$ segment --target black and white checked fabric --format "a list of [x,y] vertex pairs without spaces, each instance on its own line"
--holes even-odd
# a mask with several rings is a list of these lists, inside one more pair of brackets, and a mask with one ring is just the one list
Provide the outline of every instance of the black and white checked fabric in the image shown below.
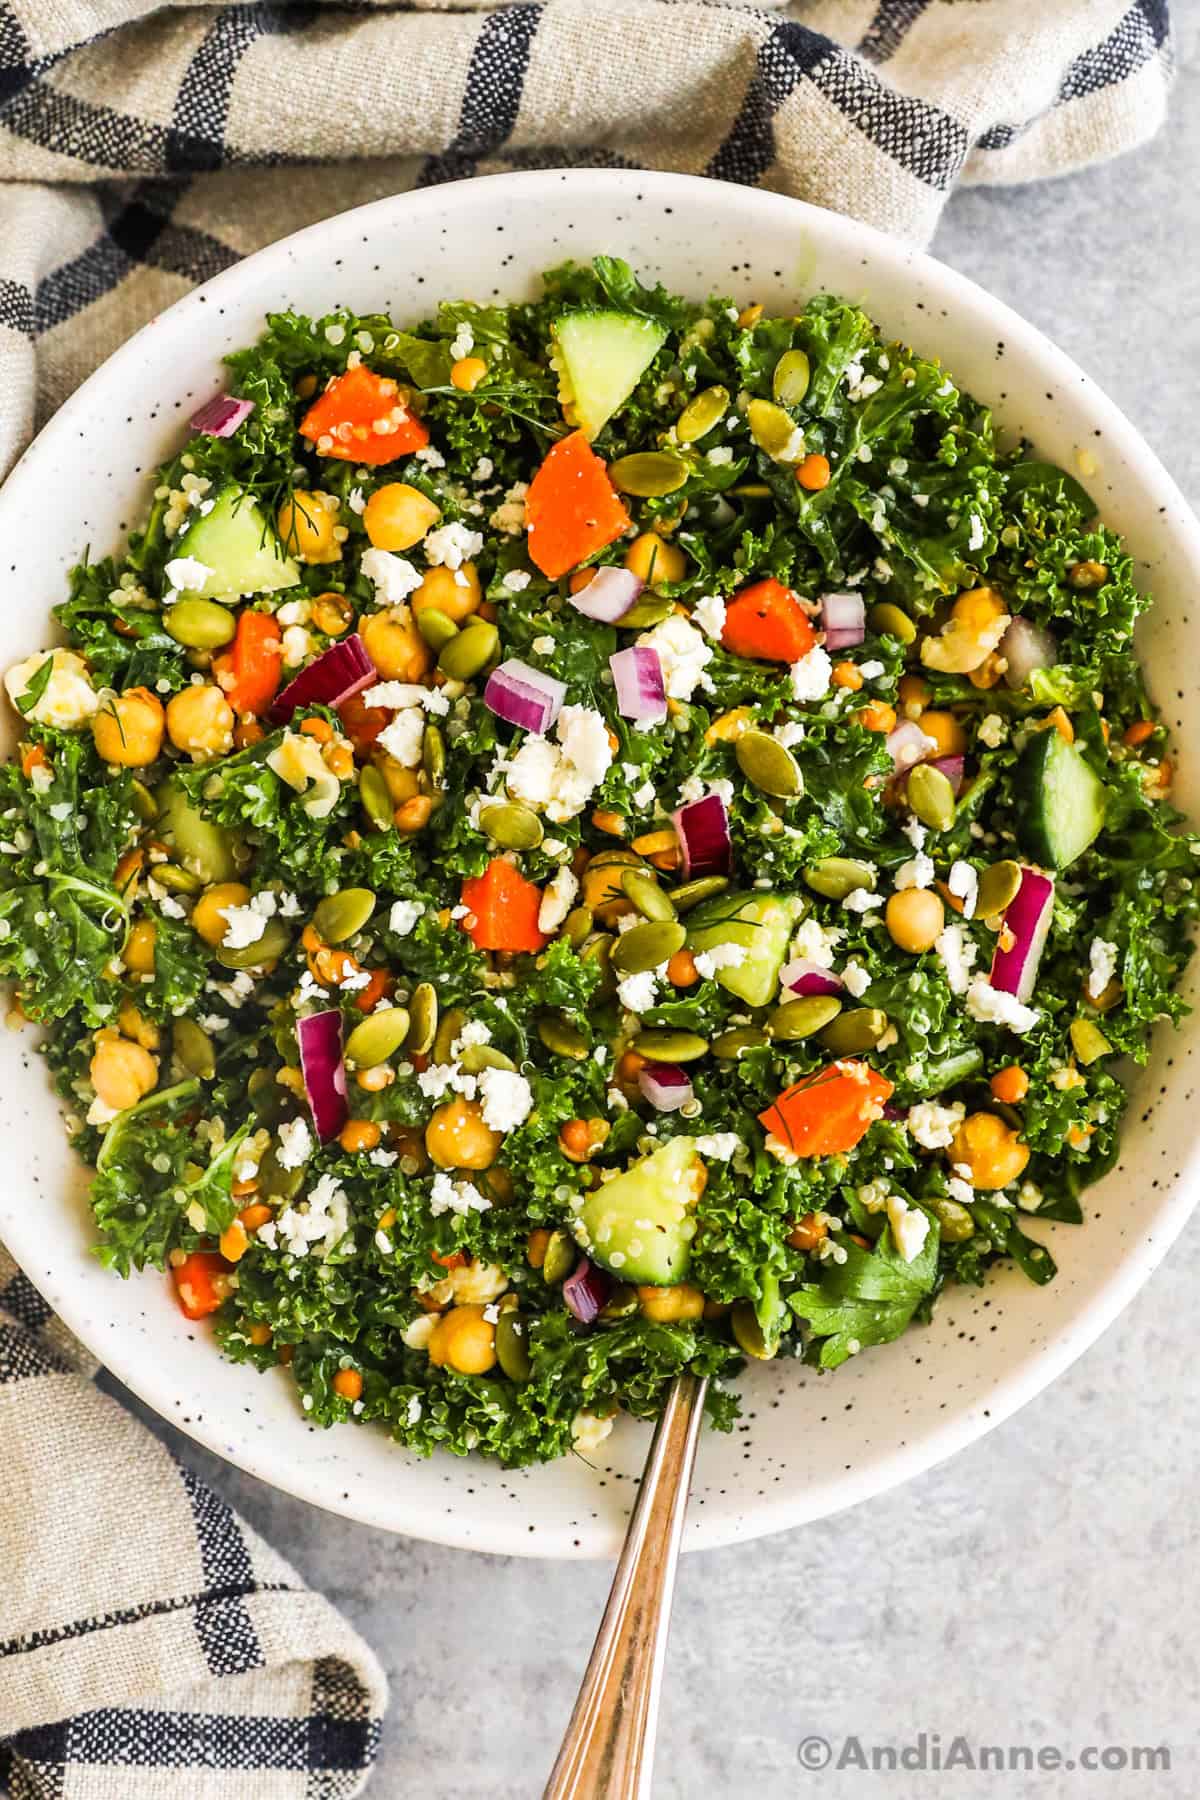
[[327,1602],[319,1597],[212,1492],[87,1377],[94,1371],[28,1280],[0,1250],[0,1668],[0,1791],[16,1800],[310,1800],[345,1800],[362,1789],[374,1758],[387,1693],[374,1657]]
[[[145,0],[0,0],[0,476],[36,427],[118,344],[187,289],[269,241],[346,207],[409,188],[505,169],[584,165],[670,168],[792,193],[924,242],[956,182],[1020,182],[1067,171],[1141,143],[1163,120],[1171,68],[1167,0],[536,0],[242,0],[235,4]],[[386,1691],[377,1663],[336,1613],[80,1370],[80,1351],[0,1249],[0,1787],[20,1800],[331,1800],[359,1791],[373,1755]]]

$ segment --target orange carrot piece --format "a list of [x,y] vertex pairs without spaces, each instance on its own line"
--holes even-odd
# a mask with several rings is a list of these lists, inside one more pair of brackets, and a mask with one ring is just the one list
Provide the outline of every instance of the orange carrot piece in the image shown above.
[[365,755],[394,717],[393,710],[386,708],[367,706],[360,693],[344,701],[336,709],[345,733],[360,756]]
[[187,1319],[198,1320],[211,1314],[219,1308],[227,1296],[228,1288],[224,1279],[229,1273],[229,1264],[216,1252],[196,1251],[188,1255],[183,1263],[172,1269],[179,1304]]
[[774,578],[767,578],[741,589],[728,605],[721,636],[724,647],[733,653],[751,659],[793,663],[804,657],[816,643],[815,632],[796,594]]
[[860,1061],[840,1061],[788,1088],[758,1118],[764,1129],[800,1157],[815,1157],[843,1153],[853,1149],[880,1115],[894,1088],[891,1082]]
[[605,462],[592,450],[583,433],[578,430],[554,444],[531,482],[525,502],[529,553],[536,566],[550,579],[557,579],[618,538],[630,525],[629,515],[609,479]]
[[47,754],[43,745],[35,743],[24,751],[21,761],[21,770],[24,777],[28,780],[36,768],[46,766],[48,762]]
[[469,910],[468,932],[478,949],[514,952],[537,952],[544,947],[549,939],[537,926],[542,891],[503,858],[494,858],[482,876],[466,879],[462,889],[462,902]]
[[397,382],[360,364],[333,378],[305,415],[299,427],[300,434],[315,444],[319,455],[372,466],[387,463],[420,449],[428,442],[429,433],[418,417],[410,410]]
[[262,715],[271,703],[280,685],[282,675],[281,628],[272,615],[245,609],[240,615],[233,644],[229,652],[215,660],[213,667],[216,675],[233,679],[220,682],[229,702],[238,715]]

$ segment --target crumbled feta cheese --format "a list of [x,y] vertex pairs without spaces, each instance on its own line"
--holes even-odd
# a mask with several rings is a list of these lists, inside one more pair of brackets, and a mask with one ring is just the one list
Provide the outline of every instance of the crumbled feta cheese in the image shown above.
[[472,1211],[490,1210],[491,1201],[466,1179],[455,1180],[445,1173],[439,1173],[434,1178],[430,1195],[430,1210],[436,1217],[448,1212],[464,1216]]
[[846,963],[842,971],[842,981],[847,991],[855,998],[860,998],[871,984],[871,975],[861,964],[853,960]]
[[394,902],[389,912],[388,921],[389,929],[398,936],[407,936],[412,932],[425,909],[423,902],[401,899]]
[[803,741],[805,737],[805,727],[800,721],[792,720],[787,720],[775,728],[773,734],[775,738],[784,748],[791,749]]
[[285,667],[292,668],[297,667],[305,661],[311,651],[312,641],[309,632],[300,624],[289,625],[283,632],[281,643],[282,660]]
[[1115,977],[1119,947],[1114,943],[1096,936],[1091,943],[1089,953],[1090,971],[1087,982],[1087,993],[1093,999],[1098,999]]
[[448,1062],[431,1064],[417,1075],[418,1088],[427,1099],[440,1100],[448,1093],[458,1093],[467,1098],[474,1098],[478,1084],[477,1077],[463,1072],[457,1065]]
[[480,1071],[478,1079],[483,1108],[484,1123],[493,1131],[504,1133],[517,1129],[528,1118],[533,1102],[532,1088],[526,1078],[517,1072],[493,1067],[486,1067]]
[[701,1156],[707,1156],[716,1160],[729,1161],[742,1146],[742,1140],[736,1132],[730,1132],[702,1134],[693,1139],[693,1146],[696,1153]]
[[996,748],[1005,741],[1008,735],[1008,724],[1000,714],[989,713],[980,722],[977,731],[978,740],[989,748]]
[[965,1001],[969,1015],[977,1021],[1002,1025],[1019,1035],[1028,1032],[1038,1020],[1038,1011],[1021,1003],[1012,995],[996,989],[983,977],[978,977],[970,984]]
[[351,512],[358,516],[362,515],[365,511],[367,503],[361,487],[356,485],[350,489],[347,499],[347,503]]
[[502,503],[490,515],[489,522],[493,528],[510,536],[519,536],[525,528],[526,520],[525,498],[528,491],[528,483],[518,482],[509,488]]
[[327,1255],[346,1235],[350,1227],[349,1204],[340,1183],[331,1175],[325,1173],[308,1193],[306,1201],[286,1208],[275,1222],[286,1249],[295,1257],[304,1257],[311,1248],[316,1254]]
[[299,1168],[313,1154],[314,1142],[307,1120],[300,1116],[293,1120],[283,1122],[278,1129],[278,1145],[276,1159],[280,1167],[289,1170]]
[[167,582],[172,589],[196,592],[202,590],[213,570],[194,556],[175,557],[164,565],[164,574]]
[[790,671],[791,684],[794,697],[801,702],[814,702],[823,698],[828,691],[832,669],[831,659],[823,646],[815,645],[806,655],[791,666]]
[[724,466],[729,464],[733,461],[734,453],[731,446],[717,446],[706,452],[706,459],[713,466]]
[[523,570],[514,569],[507,572],[503,577],[502,584],[507,591],[519,593],[529,586],[532,579],[530,572]]
[[484,482],[490,479],[494,472],[494,464],[492,458],[481,454],[472,473],[472,480],[476,483]]
[[673,613],[660,624],[639,636],[638,643],[656,650],[662,666],[665,691],[668,698],[683,701],[690,700],[697,686],[708,689],[712,684],[705,671],[715,654],[700,631],[684,616]]
[[864,681],[873,681],[884,675],[886,671],[886,665],[878,659],[871,659],[859,665],[859,672]]
[[601,1416],[587,1410],[582,1410],[573,1417],[571,1425],[572,1447],[581,1457],[594,1453],[610,1434],[613,1428],[615,1415]]
[[980,517],[972,512],[969,516],[969,529],[968,550],[973,552],[983,548],[985,540],[984,528]]
[[960,1101],[945,1106],[934,1100],[916,1103],[909,1110],[907,1117],[908,1130],[921,1146],[928,1149],[946,1148],[951,1144],[955,1131],[965,1116],[965,1107]]
[[970,982],[970,978],[978,953],[976,945],[959,923],[946,924],[935,942],[934,949],[942,964],[951,990],[958,995],[966,994]]
[[711,950],[697,952],[694,959],[697,971],[703,978],[710,979],[716,976],[721,969],[739,967],[746,959],[748,952],[745,946],[730,943],[716,945]]
[[538,929],[545,935],[552,935],[564,921],[571,909],[579,890],[579,882],[569,865],[563,865],[543,890],[538,915]]
[[483,546],[483,535],[459,522],[450,522],[429,532],[423,540],[422,549],[428,562],[433,565],[442,565],[457,571],[464,563],[478,554]]
[[410,561],[391,552],[375,548],[363,552],[360,561],[360,570],[374,585],[376,605],[389,607],[401,604],[422,584],[423,576]]
[[657,996],[657,982],[654,970],[646,970],[625,976],[618,984],[618,993],[622,1006],[635,1013],[644,1013],[654,1006]]
[[914,816],[910,816],[900,828],[916,851],[922,850],[928,838],[928,828]]
[[387,681],[374,684],[362,696],[363,704],[374,708],[398,710],[418,707],[435,716],[445,716],[450,711],[450,700],[442,689],[425,686],[421,684],[396,681]]
[[864,888],[851,891],[841,902],[846,910],[863,914],[884,904],[884,897]]
[[612,751],[603,715],[591,708],[574,705],[563,707],[556,725],[558,747],[543,738],[527,738],[507,769],[507,786],[513,797],[545,810],[551,820],[561,823],[578,815],[612,764]]
[[421,765],[425,728],[425,718],[421,709],[413,707],[397,713],[389,725],[381,732],[377,741],[383,750],[395,759],[402,767],[414,769]]
[[226,928],[222,942],[225,948],[243,950],[261,939],[266,929],[266,918],[262,911],[249,904],[241,906],[230,906],[219,910],[220,914],[226,921]]
[[911,1263],[921,1251],[928,1235],[930,1222],[928,1216],[920,1209],[911,1206],[903,1196],[889,1193],[886,1204],[887,1216],[897,1251],[906,1263]]
[[443,469],[446,465],[445,457],[433,444],[428,444],[415,451],[415,459],[420,462],[427,468],[432,470]]
[[915,856],[898,867],[893,878],[895,887],[899,892],[914,888],[927,889],[932,885],[935,875],[935,866],[932,858],[921,850]]
[[963,860],[957,860],[951,864],[947,884],[951,893],[963,901],[963,917],[968,920],[974,917],[979,883],[978,873],[971,864]]
[[826,927],[814,916],[809,916],[802,921],[795,932],[790,949],[791,958],[811,962],[822,968],[832,968],[838,947],[845,936],[844,929],[834,926]]
[[702,596],[692,608],[691,619],[707,635],[715,640],[720,640],[724,628],[727,610],[726,603],[720,595],[710,594]]

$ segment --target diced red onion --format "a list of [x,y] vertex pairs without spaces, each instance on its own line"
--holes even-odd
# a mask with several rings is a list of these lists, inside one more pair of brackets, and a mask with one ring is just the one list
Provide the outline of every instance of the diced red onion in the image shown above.
[[592,1323],[608,1300],[612,1283],[607,1275],[585,1257],[580,1259],[574,1271],[563,1284],[562,1291],[565,1304],[577,1320],[584,1324]]
[[657,1111],[667,1113],[676,1111],[694,1096],[692,1083],[684,1068],[666,1063],[648,1061],[638,1069],[637,1079],[640,1090]]
[[610,655],[609,664],[615,681],[618,710],[621,715],[643,725],[659,724],[668,716],[664,677],[660,655],[652,645],[635,645]]
[[[1028,1003],[1034,989],[1038,966],[1049,932],[1053,912],[1054,880],[1040,871],[1025,866],[1018,891],[1004,913],[1000,936],[994,955],[989,978],[992,988],[1014,995],[1019,1002]],[[1010,949],[1003,949],[1001,945],[1010,933],[1014,941]]]
[[932,751],[937,749],[936,741],[923,732],[917,722],[904,719],[887,736],[886,745],[896,770],[902,772],[927,759]]
[[1013,618],[998,646],[998,654],[1007,661],[1004,677],[1005,685],[1011,689],[1019,689],[1026,686],[1033,672],[1038,669],[1053,666],[1058,660],[1057,644],[1051,633],[1026,618],[1018,616]]
[[379,680],[379,673],[360,636],[355,633],[334,643],[297,675],[278,695],[269,710],[269,717],[276,724],[285,724],[299,707],[315,704],[336,707]]
[[302,1076],[318,1139],[323,1143],[337,1136],[348,1117],[347,1084],[342,1055],[342,1024],[340,1012],[335,1008],[300,1018],[296,1025]]
[[632,571],[621,567],[608,565],[599,568],[588,583],[578,591],[569,595],[570,604],[582,615],[601,623],[615,623],[631,610],[644,586],[643,580]]
[[865,603],[861,594],[854,592],[829,592],[820,597],[822,623],[825,634],[825,648],[834,651],[854,647],[862,643],[865,637]]
[[675,811],[673,821],[680,843],[684,879],[696,876],[729,873],[732,865],[732,843],[727,812],[720,795],[711,793]]
[[961,791],[964,779],[965,759],[963,755],[950,755],[929,759],[929,766],[937,769],[945,775],[952,785],[956,798]]
[[220,438],[230,437],[240,425],[255,409],[255,402],[226,395],[219,395],[203,405],[191,418],[190,425],[193,432]]
[[516,658],[509,658],[495,669],[489,677],[484,690],[484,703],[498,717],[513,725],[539,736],[544,735],[557,718],[565,698],[566,684]]
[[832,971],[808,959],[798,958],[787,963],[781,972],[781,983],[798,995],[835,995],[841,992],[844,986],[842,978]]

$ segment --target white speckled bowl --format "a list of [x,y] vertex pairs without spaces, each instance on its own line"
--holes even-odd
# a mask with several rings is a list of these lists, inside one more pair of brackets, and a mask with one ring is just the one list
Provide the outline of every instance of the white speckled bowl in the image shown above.
[[[255,338],[264,312],[285,305],[316,313],[342,303],[415,321],[440,297],[527,297],[543,266],[605,250],[626,255],[644,275],[700,298],[712,289],[789,310],[819,288],[847,294],[924,353],[941,356],[958,379],[1062,466],[1082,469],[1109,522],[1126,533],[1160,602],[1141,637],[1154,691],[1181,739],[1182,805],[1199,812],[1200,710],[1189,602],[1200,563],[1200,529],[1175,486],[1133,428],[1091,380],[1017,315],[944,266],[846,218],[763,192],[676,175],[552,171],[471,181],[388,199],[313,227],[253,256],[179,302],[108,361],[48,424],[0,492],[0,540],[9,548],[0,631],[0,668],[45,641],[47,615],[81,546],[114,547],[147,504],[147,472],[178,443],[193,407],[220,386],[220,355]],[[1139,1077],[1121,1164],[1087,1199],[1087,1227],[1034,1227],[1052,1245],[1061,1273],[1043,1290],[1008,1270],[979,1290],[951,1290],[930,1326],[827,1377],[791,1362],[754,1367],[744,1379],[745,1417],[733,1435],[708,1434],[701,1451],[685,1543],[708,1547],[793,1526],[861,1500],[950,1455],[1037,1393],[1091,1343],[1146,1279],[1183,1225],[1193,1203],[1195,1091],[1189,1065],[1200,1030],[1199,1013],[1176,1035],[1163,1031],[1151,1067]],[[285,1376],[263,1378],[220,1361],[203,1328],[187,1325],[159,1274],[120,1283],[92,1260],[85,1180],[66,1144],[45,1075],[26,1037],[5,1032],[0,1043],[0,1120],[8,1153],[0,1199],[0,1235],[65,1321],[106,1364],[162,1415],[237,1464],[308,1501],[382,1528],[489,1551],[560,1557],[615,1552],[645,1451],[646,1431],[625,1422],[592,1468],[577,1458],[516,1474],[447,1456],[422,1462],[371,1430],[316,1431],[304,1422]]]

